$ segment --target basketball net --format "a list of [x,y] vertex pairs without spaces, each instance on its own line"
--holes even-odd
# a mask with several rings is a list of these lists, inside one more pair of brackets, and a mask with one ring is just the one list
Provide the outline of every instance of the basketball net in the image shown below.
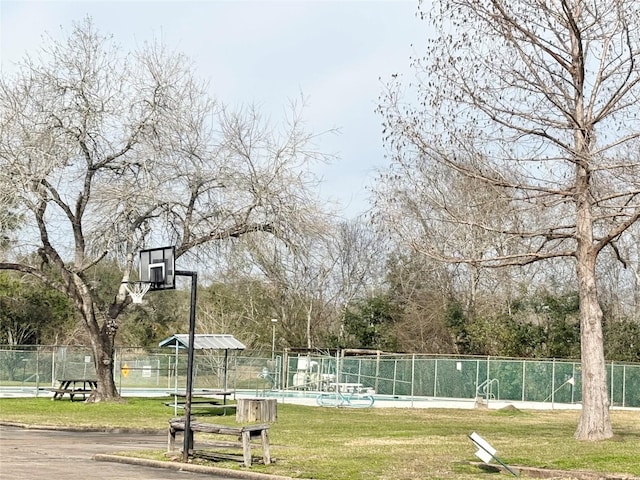
[[142,304],[144,295],[149,291],[151,284],[146,282],[132,282],[124,285],[131,298],[134,304]]

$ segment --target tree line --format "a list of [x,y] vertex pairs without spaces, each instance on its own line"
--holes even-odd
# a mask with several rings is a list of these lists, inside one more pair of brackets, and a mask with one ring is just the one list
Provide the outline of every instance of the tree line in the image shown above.
[[[274,291],[274,284],[263,276],[244,277],[235,272],[226,274],[227,282],[215,281],[200,287],[197,309],[197,333],[232,333],[252,350],[268,352],[272,347],[272,318],[277,318],[275,349],[312,347],[320,350],[338,348],[378,350],[386,352],[496,356],[526,358],[553,358],[576,359],[580,357],[579,302],[577,293],[563,288],[551,292],[543,285],[520,297],[507,300],[499,294],[481,293],[475,315],[465,306],[464,291],[450,292],[445,296],[440,295],[441,286],[422,277],[417,285],[408,286],[406,271],[400,282],[394,280],[392,271],[388,272],[385,281],[375,288],[364,288],[347,304],[323,304],[310,293],[282,305],[280,301],[287,293]],[[68,297],[55,290],[11,272],[0,272],[0,344],[9,346],[32,345],[87,345],[89,340],[85,331],[78,327],[77,314]],[[122,317],[118,335],[119,345],[155,348],[160,341],[174,334],[187,332],[190,298],[188,290],[183,289],[148,293],[142,306],[132,305]],[[608,361],[640,362],[640,324],[633,315],[623,315],[615,304],[604,304],[604,349]],[[120,270],[116,264],[101,266],[97,275],[106,296],[118,288]],[[311,339],[306,339],[308,305],[315,305]],[[424,273],[423,266],[413,265],[414,273],[418,278]]]

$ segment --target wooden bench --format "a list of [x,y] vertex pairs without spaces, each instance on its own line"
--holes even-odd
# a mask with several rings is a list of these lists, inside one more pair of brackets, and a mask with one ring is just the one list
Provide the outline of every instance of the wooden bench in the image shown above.
[[[260,424],[237,427],[199,422],[195,421],[191,421],[190,426],[190,439],[189,444],[194,448],[194,432],[201,432],[220,435],[229,435],[237,437],[242,443],[220,442],[215,445],[227,448],[242,448],[242,457],[244,465],[248,467],[252,466],[251,441],[261,439],[262,457],[264,465],[271,463],[268,434],[269,424]],[[169,453],[175,451],[175,440],[177,431],[185,433],[185,423],[183,418],[178,418],[169,420],[168,449]],[[230,457],[222,455],[222,459]]]

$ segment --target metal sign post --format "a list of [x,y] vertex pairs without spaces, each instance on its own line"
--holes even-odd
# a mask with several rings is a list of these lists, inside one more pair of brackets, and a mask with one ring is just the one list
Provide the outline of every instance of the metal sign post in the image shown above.
[[475,454],[482,462],[488,465],[492,459],[499,463],[505,469],[514,476],[518,476],[518,472],[513,469],[496,456],[496,449],[491,446],[487,441],[475,432],[473,432],[468,437],[478,449]]

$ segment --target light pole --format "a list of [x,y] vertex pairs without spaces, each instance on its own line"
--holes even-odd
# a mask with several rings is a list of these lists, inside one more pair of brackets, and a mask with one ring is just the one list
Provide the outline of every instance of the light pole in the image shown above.
[[271,319],[272,325],[272,351],[271,360],[273,361],[275,358],[275,333],[276,325],[278,321],[278,319],[274,318]]

